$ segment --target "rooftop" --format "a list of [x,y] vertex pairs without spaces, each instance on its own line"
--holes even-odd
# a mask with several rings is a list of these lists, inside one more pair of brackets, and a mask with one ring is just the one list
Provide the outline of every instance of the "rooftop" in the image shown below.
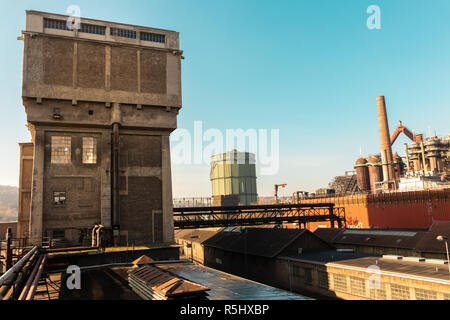
[[284,255],[279,259],[288,259],[294,261],[308,262],[323,265],[330,267],[334,266],[367,272],[369,266],[379,266],[381,275],[393,275],[401,277],[418,279],[435,282],[444,283],[450,285],[450,277],[447,265],[435,263],[414,261],[405,261],[387,258],[386,257],[350,252],[339,252],[332,250],[325,250],[307,253],[300,255]]
[[309,300],[310,298],[279,289],[249,280],[200,265],[195,265],[191,263],[175,263],[171,264],[158,265],[159,268],[164,269],[178,276],[208,287],[211,289],[208,293],[209,299],[214,300]]
[[80,17],[78,29],[71,27],[73,16],[64,15],[39,11],[27,10],[27,17],[26,32],[41,33],[57,36],[68,37],[75,37],[80,39],[102,41],[157,48],[164,49],[179,51],[179,33],[174,31],[107,21],[86,18]]
[[285,229],[263,228],[226,228],[221,232],[205,241],[204,244],[206,246],[223,249],[229,251],[254,255],[271,258],[277,255],[290,244],[304,233],[309,231],[305,229]]
[[415,250],[419,252],[441,253],[445,253],[445,247],[442,242],[435,239],[439,235],[450,237],[450,221],[441,221],[435,220],[429,230],[423,229],[342,229],[320,228],[313,233],[332,244],[350,244],[383,247],[399,248]]

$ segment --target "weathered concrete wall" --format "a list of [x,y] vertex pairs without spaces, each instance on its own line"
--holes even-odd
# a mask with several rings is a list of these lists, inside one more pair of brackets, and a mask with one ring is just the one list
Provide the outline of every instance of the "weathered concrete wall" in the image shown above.
[[135,243],[139,243],[140,241],[152,243],[159,242],[163,242],[162,209],[161,158],[161,136],[144,136],[124,134],[120,136],[120,216],[121,234],[128,234],[128,240]]
[[[24,34],[23,83],[22,94],[30,130],[35,139],[31,200],[30,239],[32,243],[40,244],[43,236],[50,236],[55,231],[64,231],[66,239],[76,242],[89,235],[89,229],[99,222],[107,229],[112,227],[112,124],[119,123],[120,145],[120,213],[121,241],[130,241],[136,243],[173,243],[173,224],[169,135],[177,126],[176,118],[181,105],[181,54],[177,32],[81,18],[81,23],[104,27],[106,31],[104,35],[44,27],[44,19],[58,20],[64,27],[67,16],[31,11],[27,11],[27,28]],[[51,135],[71,136],[72,150],[70,164],[51,164]],[[97,141],[97,163],[88,165],[81,162],[82,149],[81,142],[83,137],[95,137]],[[142,32],[165,35],[165,43],[141,40],[140,36]],[[134,39],[111,35],[110,28],[120,28],[137,33]],[[53,193],[58,191],[66,192],[66,204],[54,206]]]
[[23,96],[29,97],[80,101],[103,102],[116,102],[124,104],[172,107],[177,109],[181,107],[181,81],[180,58],[169,51],[164,51],[147,48],[117,46],[112,44],[99,44],[89,40],[69,39],[47,34],[30,34],[26,33],[24,37],[25,49],[24,63]]
[[34,147],[33,143],[19,143],[20,149],[20,165],[19,188],[18,213],[17,237],[22,238],[28,238],[29,230],[29,224],[31,209],[31,189],[32,185],[33,165],[33,159]]

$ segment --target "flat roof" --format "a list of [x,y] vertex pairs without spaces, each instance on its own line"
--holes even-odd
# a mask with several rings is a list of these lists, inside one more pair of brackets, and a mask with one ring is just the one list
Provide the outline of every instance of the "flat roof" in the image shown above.
[[428,262],[411,261],[395,260],[375,255],[368,255],[352,252],[339,252],[331,250],[306,253],[300,255],[285,255],[278,258],[282,259],[323,265],[327,267],[335,267],[366,272],[373,275],[373,270],[367,267],[374,266],[380,267],[380,275],[394,276],[418,280],[434,282],[450,285],[450,277],[448,265]]
[[173,264],[157,264],[158,267],[186,279],[208,287],[211,289],[208,293],[209,300],[311,300],[311,298],[273,287],[259,283],[233,275],[200,265],[196,265],[191,263],[175,263]]

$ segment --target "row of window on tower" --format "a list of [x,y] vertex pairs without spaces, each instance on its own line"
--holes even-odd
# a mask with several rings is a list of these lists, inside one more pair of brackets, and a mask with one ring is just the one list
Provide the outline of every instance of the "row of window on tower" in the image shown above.
[[[71,136],[51,136],[51,163],[58,164],[67,164],[71,163]],[[97,164],[97,139],[93,137],[82,137],[82,164]]]

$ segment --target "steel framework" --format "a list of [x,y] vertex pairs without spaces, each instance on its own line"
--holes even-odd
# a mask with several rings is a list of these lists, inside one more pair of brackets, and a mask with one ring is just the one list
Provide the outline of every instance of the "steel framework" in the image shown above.
[[331,227],[334,227],[336,222],[338,227],[345,225],[345,209],[342,207],[334,207],[334,203],[317,203],[313,204],[286,204],[264,205],[235,206],[219,207],[193,207],[173,208],[174,229],[185,229],[215,227],[274,224],[279,224],[283,222],[305,224],[309,222],[329,221]]

